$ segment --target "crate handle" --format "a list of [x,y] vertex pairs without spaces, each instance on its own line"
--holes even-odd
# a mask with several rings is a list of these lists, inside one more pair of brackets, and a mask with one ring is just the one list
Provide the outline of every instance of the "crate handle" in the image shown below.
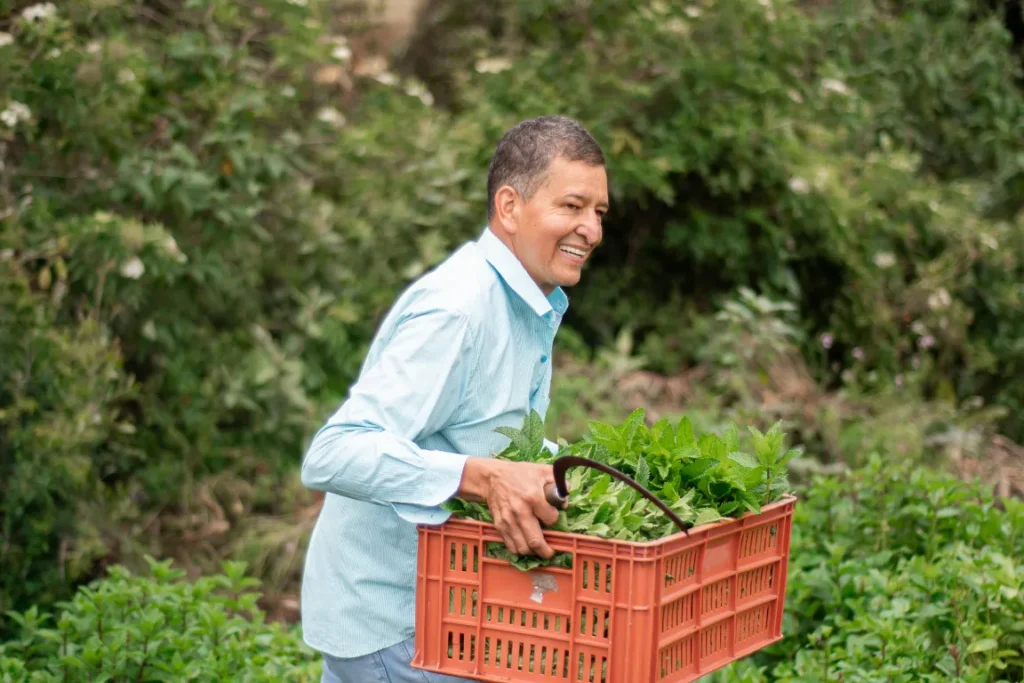
[[555,483],[545,486],[545,493],[547,501],[553,506],[559,509],[563,509],[567,506],[569,493],[566,481],[566,473],[569,468],[579,466],[592,468],[608,474],[622,481],[636,490],[653,503],[663,512],[687,535],[690,525],[682,520],[664,503],[652,493],[625,474],[603,463],[577,456],[563,456],[555,460],[553,464]]

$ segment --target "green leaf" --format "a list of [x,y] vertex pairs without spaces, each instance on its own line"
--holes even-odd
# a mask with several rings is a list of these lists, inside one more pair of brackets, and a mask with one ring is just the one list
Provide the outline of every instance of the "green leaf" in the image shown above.
[[665,503],[670,505],[680,499],[680,497],[675,482],[669,481],[664,486],[661,492],[661,497]]
[[629,514],[623,520],[625,528],[632,532],[636,532],[643,526],[645,519],[639,515]]
[[598,509],[594,517],[594,524],[603,524],[608,523],[615,509],[614,505],[610,502],[604,502]]
[[637,470],[635,481],[642,487],[647,488],[650,483],[650,476],[651,472],[646,460],[643,456],[640,456],[638,461]]
[[624,452],[632,449],[637,436],[644,424],[645,412],[643,408],[636,408],[629,416],[621,428],[621,442]]
[[740,442],[737,428],[735,424],[730,424],[726,430],[724,436],[724,441],[726,445],[726,450],[732,452],[740,450]]
[[774,466],[781,466],[785,465],[794,458],[801,455],[801,451],[797,449],[790,449],[781,457],[777,460]]
[[677,427],[675,442],[677,447],[683,448],[695,445],[694,431],[689,418],[684,416],[680,421]]
[[974,642],[969,648],[968,652],[972,654],[986,651],[994,649],[998,647],[998,643],[995,639],[985,638]]
[[617,449],[620,439],[619,433],[612,426],[599,422],[593,421],[588,423],[589,429],[595,442],[610,448]]
[[716,460],[707,458],[703,458],[695,461],[682,468],[680,474],[684,480],[694,481],[705,477],[713,471],[720,463]]
[[698,510],[697,515],[693,523],[694,526],[698,526],[718,521],[722,519],[722,516],[717,509],[705,507]]
[[760,464],[757,458],[750,454],[743,452],[736,451],[728,453],[728,458],[745,468],[751,469],[760,467]]
[[725,457],[727,452],[725,442],[714,434],[705,434],[700,438],[699,447],[702,457],[707,458],[713,458],[717,460],[721,460]]
[[587,498],[594,500],[605,495],[612,483],[612,479],[610,475],[602,473],[601,475],[587,493]]

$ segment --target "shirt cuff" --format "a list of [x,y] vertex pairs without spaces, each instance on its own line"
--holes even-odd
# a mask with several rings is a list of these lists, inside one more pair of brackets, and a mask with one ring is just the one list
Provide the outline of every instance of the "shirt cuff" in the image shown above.
[[544,439],[543,442],[544,447],[552,453],[552,455],[557,455],[560,449],[557,443],[551,441],[547,439]]
[[469,456],[444,452],[428,452],[424,455],[433,455],[431,467],[423,472],[423,481],[422,490],[428,492],[421,504],[399,503],[392,503],[392,507],[401,518],[409,523],[435,525],[444,523],[451,515],[439,506],[449,500],[456,494],[461,483],[465,464]]

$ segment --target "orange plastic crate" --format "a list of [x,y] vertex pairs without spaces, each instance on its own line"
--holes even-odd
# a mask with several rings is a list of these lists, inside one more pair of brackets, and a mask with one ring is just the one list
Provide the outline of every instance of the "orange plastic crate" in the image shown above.
[[495,683],[568,681],[594,683],[686,683],[780,640],[795,497],[788,496],[764,508],[761,514],[706,525],[651,543],[633,543],[555,532],[544,534],[554,551],[573,553],[573,569],[542,568],[525,574],[505,561],[486,557],[486,543],[502,541],[493,525],[455,518],[440,526],[419,526],[414,668]]

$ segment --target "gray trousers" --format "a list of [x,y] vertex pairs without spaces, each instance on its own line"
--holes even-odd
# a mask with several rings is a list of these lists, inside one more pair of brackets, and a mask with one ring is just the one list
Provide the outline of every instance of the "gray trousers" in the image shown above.
[[410,663],[413,657],[414,639],[410,638],[391,647],[368,655],[354,658],[340,659],[325,653],[321,683],[478,683],[467,679],[437,674],[411,668]]

